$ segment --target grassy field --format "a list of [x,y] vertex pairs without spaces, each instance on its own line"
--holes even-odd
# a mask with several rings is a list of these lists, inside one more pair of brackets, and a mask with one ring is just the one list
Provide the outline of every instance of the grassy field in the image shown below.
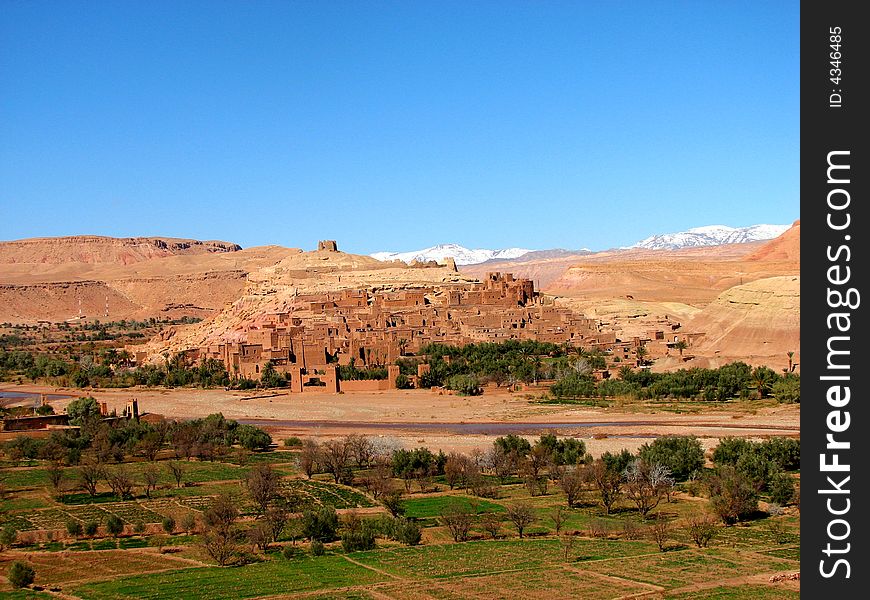
[[[264,562],[238,567],[195,567],[171,570],[173,560],[153,553],[140,564],[125,565],[124,572],[139,568],[157,572],[63,587],[65,593],[86,600],[149,598],[201,598],[226,599],[299,594],[320,590],[319,598],[390,598],[416,600],[431,598],[515,598],[525,596],[545,598],[564,597],[603,599],[654,591],[663,594],[674,589],[675,593],[666,598],[755,599],[798,597],[785,588],[753,585],[749,592],[741,586],[715,586],[717,582],[769,572],[791,572],[800,568],[796,561],[751,552],[721,549],[685,549],[662,553],[650,542],[578,539],[566,557],[563,545],[556,539],[522,540],[512,539],[414,547],[386,548],[344,555],[339,553],[285,560],[274,554]],[[36,570],[49,572],[47,584],[78,579],[85,552],[52,567],[41,563]],[[121,551],[98,553],[106,557],[95,568],[111,562]],[[679,589],[709,582],[714,585],[682,593]]]
[[[527,487],[515,482],[499,487],[497,499],[476,498],[441,484],[435,493],[410,493],[402,499],[405,516],[423,527],[423,544],[409,547],[379,536],[376,549],[345,554],[340,541],[330,543],[324,556],[313,556],[306,542],[292,558],[283,558],[280,546],[299,536],[290,525],[266,555],[244,542],[239,546],[249,562],[243,566],[219,567],[205,552],[198,531],[157,535],[164,517],[201,516],[218,494],[230,494],[244,519],[238,526],[243,531],[255,523],[255,509],[241,481],[255,462],[270,463],[282,476],[280,491],[297,512],[318,507],[357,511],[359,518],[381,518],[385,512],[372,497],[355,487],[334,484],[325,473],[308,480],[296,475],[290,451],[243,456],[243,463],[182,461],[187,485],[177,488],[162,460],[161,486],[147,499],[138,485],[135,498],[121,502],[103,486],[94,498],[75,488],[76,468],[67,468],[67,488],[60,496],[51,493],[44,462],[5,471],[0,527],[13,524],[21,534],[17,546],[0,554],[0,574],[4,576],[13,560],[25,560],[36,568],[36,587],[82,600],[287,598],[428,600],[570,598],[605,600],[644,594],[663,600],[789,600],[799,598],[797,582],[768,583],[769,575],[799,572],[799,516],[795,508],[773,518],[760,511],[755,519],[728,528],[718,522],[709,548],[697,548],[687,530],[686,518],[707,506],[708,499],[677,492],[670,502],[663,499],[650,516],[663,515],[672,526],[663,552],[649,534],[653,519],[644,519],[625,498],[615,504],[613,514],[605,514],[594,491],[583,492],[577,506],[569,509],[563,491],[552,482],[546,495],[530,496]],[[68,522],[105,524],[113,514],[129,526],[125,534],[113,539],[101,531],[94,537],[66,535]],[[466,508],[473,522],[469,542],[455,543],[440,515],[452,505]],[[528,502],[536,518],[521,540],[505,509],[519,502]],[[38,591],[15,591],[0,578],[0,600],[57,597]],[[493,513],[502,518],[496,540],[482,529],[482,515]],[[133,462],[126,466],[134,479],[141,479],[144,462]],[[559,506],[563,519],[560,539],[552,517]],[[132,529],[136,524],[150,524],[150,530]]]
[[229,600],[269,595],[294,593],[351,586],[363,586],[387,580],[388,576],[380,574],[353,563],[340,556],[324,556],[290,561],[277,560],[235,568],[210,567],[133,577],[80,586],[73,589],[72,593],[80,598],[90,600],[114,600],[128,598],[206,598],[214,600]]
[[503,505],[481,498],[472,498],[462,495],[444,495],[438,496],[412,498],[404,501],[403,505],[406,517],[418,519],[437,519],[443,510],[451,506],[459,505],[467,508],[476,514],[491,512],[503,513],[505,509]]

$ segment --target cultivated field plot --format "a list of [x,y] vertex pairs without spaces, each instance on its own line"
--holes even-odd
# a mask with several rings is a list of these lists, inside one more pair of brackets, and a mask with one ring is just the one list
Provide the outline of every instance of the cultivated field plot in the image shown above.
[[668,588],[678,588],[694,583],[715,581],[768,572],[780,571],[799,568],[799,564],[793,561],[747,552],[714,548],[701,550],[685,550],[651,554],[627,560],[608,560],[577,564],[578,569],[659,585]]
[[331,506],[337,509],[364,508],[377,506],[372,500],[355,489],[331,483],[313,480],[294,479],[282,481],[282,487],[285,492],[291,492],[299,495],[304,500],[302,510],[310,507],[321,506]]
[[[429,578],[442,578],[475,575],[486,575],[508,570],[540,569],[547,566],[564,562],[564,551],[559,540],[548,539],[544,540],[530,540],[484,541],[428,546],[394,548],[353,554],[354,560],[397,576],[410,579]],[[585,560],[630,556],[657,551],[654,545],[644,542],[634,542],[578,539],[570,555],[576,559]]]
[[54,598],[54,596],[46,593],[27,590],[17,590],[13,591],[0,591],[0,600],[48,600]]
[[495,575],[468,577],[437,581],[423,585],[397,585],[377,590],[396,600],[425,600],[430,598],[441,600],[462,600],[470,598],[484,598],[496,600],[512,600],[522,598],[546,600],[565,597],[594,600],[606,600],[649,591],[653,588],[632,582],[625,582],[572,571],[566,568],[555,567],[551,569],[538,569],[514,572],[507,572]]
[[[84,581],[102,578],[116,578],[129,575],[189,567],[187,563],[169,558],[153,552],[146,552],[117,550],[115,551],[55,553],[28,553],[27,561],[37,570],[35,585],[51,586],[78,581]],[[16,557],[7,555],[0,559],[0,571],[7,572],[10,564]]]
[[799,600],[800,596],[799,591],[789,589],[781,587],[774,587],[759,585],[741,585],[730,587],[719,587],[701,590],[695,590],[683,593],[665,595],[666,600]]
[[125,524],[146,523],[159,523],[164,518],[161,514],[151,510],[139,502],[133,501],[123,502],[106,503],[98,505],[83,505],[32,511],[18,515],[8,520],[20,531],[25,531],[37,529],[57,530],[65,528],[68,522],[75,521],[82,523],[93,521],[99,524],[104,523],[110,515],[117,515]]
[[403,502],[406,516],[410,518],[425,519],[435,519],[439,517],[444,509],[453,506],[459,506],[469,509],[476,514],[488,512],[496,512],[501,513],[505,512],[504,506],[488,500],[475,498],[470,498],[466,496],[444,495],[435,497],[409,498]]
[[86,600],[119,600],[128,598],[149,599],[206,598],[210,600],[226,600],[368,585],[384,581],[388,577],[350,562],[340,556],[324,556],[317,558],[308,558],[292,561],[277,560],[236,568],[208,567],[133,577],[91,584],[86,584],[73,589],[72,594]]

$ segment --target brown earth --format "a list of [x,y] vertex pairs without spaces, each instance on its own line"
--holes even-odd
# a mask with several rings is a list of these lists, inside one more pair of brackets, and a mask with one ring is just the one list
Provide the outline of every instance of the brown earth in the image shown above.
[[[738,435],[747,437],[798,436],[800,428],[800,405],[754,406],[743,403],[697,407],[702,411],[694,414],[667,412],[640,405],[615,406],[608,408],[543,404],[535,401],[536,394],[510,393],[503,389],[489,389],[480,397],[463,397],[426,390],[400,390],[338,394],[308,393],[290,395],[286,392],[251,392],[193,389],[90,389],[86,390],[4,385],[0,390],[42,392],[76,397],[87,394],[107,403],[109,409],[121,412],[130,398],[137,398],[141,411],[161,414],[168,418],[196,418],[220,411],[227,418],[251,421],[270,430],[277,440],[292,435],[330,437],[362,432],[409,448],[424,444],[436,449],[464,451],[489,447],[497,436],[512,432],[535,437],[545,431],[582,438],[593,455],[625,448],[634,450],[654,437],[669,434],[684,434],[688,429],[701,438],[705,449],[713,448],[721,437]],[[70,400],[51,400],[56,411],[62,411]],[[543,426],[557,424],[556,429]]]
[[194,316],[207,317],[242,295],[249,272],[279,262],[288,255],[299,254],[300,250],[272,246],[244,249],[230,242],[189,240],[170,238],[108,238],[93,236],[77,236],[64,238],[38,238],[0,243],[0,322],[33,323],[39,320],[61,321],[77,317],[80,312],[87,318],[106,320],[106,304],[109,304],[109,320]]

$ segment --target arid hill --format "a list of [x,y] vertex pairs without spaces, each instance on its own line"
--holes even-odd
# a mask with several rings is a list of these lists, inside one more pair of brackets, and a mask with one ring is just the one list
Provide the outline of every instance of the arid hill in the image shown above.
[[779,368],[787,366],[789,352],[800,353],[800,276],[781,276],[762,279],[730,288],[721,294],[710,304],[688,321],[685,329],[705,333],[692,349],[693,354],[708,358],[713,366],[740,359],[755,364],[762,363]]
[[746,260],[755,261],[763,261],[796,262],[799,266],[800,258],[800,220],[796,220],[793,224],[791,228],[778,237],[765,244],[760,248],[748,256]]
[[[91,236],[63,237],[0,242],[0,322],[33,323],[39,320],[60,321],[76,317],[81,313],[87,318],[113,320],[155,317],[209,316],[241,295],[249,272],[277,262],[301,250],[273,246],[245,249],[233,243],[166,238],[111,238]],[[106,304],[110,312],[106,318]]]
[[160,257],[183,255],[197,255],[218,252],[234,252],[243,249],[239,245],[227,242],[155,237],[115,238],[100,236],[71,236],[51,238],[34,238],[11,241],[0,242],[0,264],[14,264],[19,263],[42,264],[86,263],[93,264],[121,264],[126,265]]

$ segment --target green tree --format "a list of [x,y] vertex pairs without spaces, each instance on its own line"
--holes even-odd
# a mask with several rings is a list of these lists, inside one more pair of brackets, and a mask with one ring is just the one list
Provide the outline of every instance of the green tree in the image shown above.
[[639,458],[649,463],[662,465],[669,469],[673,477],[680,481],[686,480],[694,473],[702,468],[704,463],[704,453],[700,440],[692,436],[664,436],[656,439],[651,443],[643,444],[638,453]]
[[14,588],[26,588],[34,582],[36,573],[34,568],[27,563],[20,561],[14,561],[11,565],[8,574],[9,581]]
[[236,433],[240,445],[245,448],[251,451],[268,449],[272,442],[271,436],[263,430],[255,426],[247,424],[239,424],[236,429]]
[[69,416],[71,425],[83,426],[92,421],[100,418],[100,409],[96,400],[92,397],[84,397],[71,401],[67,407],[67,413]]
[[324,506],[317,510],[310,510],[303,513],[302,522],[303,535],[312,541],[329,542],[335,540],[338,527],[338,517],[333,507],[329,506]]

